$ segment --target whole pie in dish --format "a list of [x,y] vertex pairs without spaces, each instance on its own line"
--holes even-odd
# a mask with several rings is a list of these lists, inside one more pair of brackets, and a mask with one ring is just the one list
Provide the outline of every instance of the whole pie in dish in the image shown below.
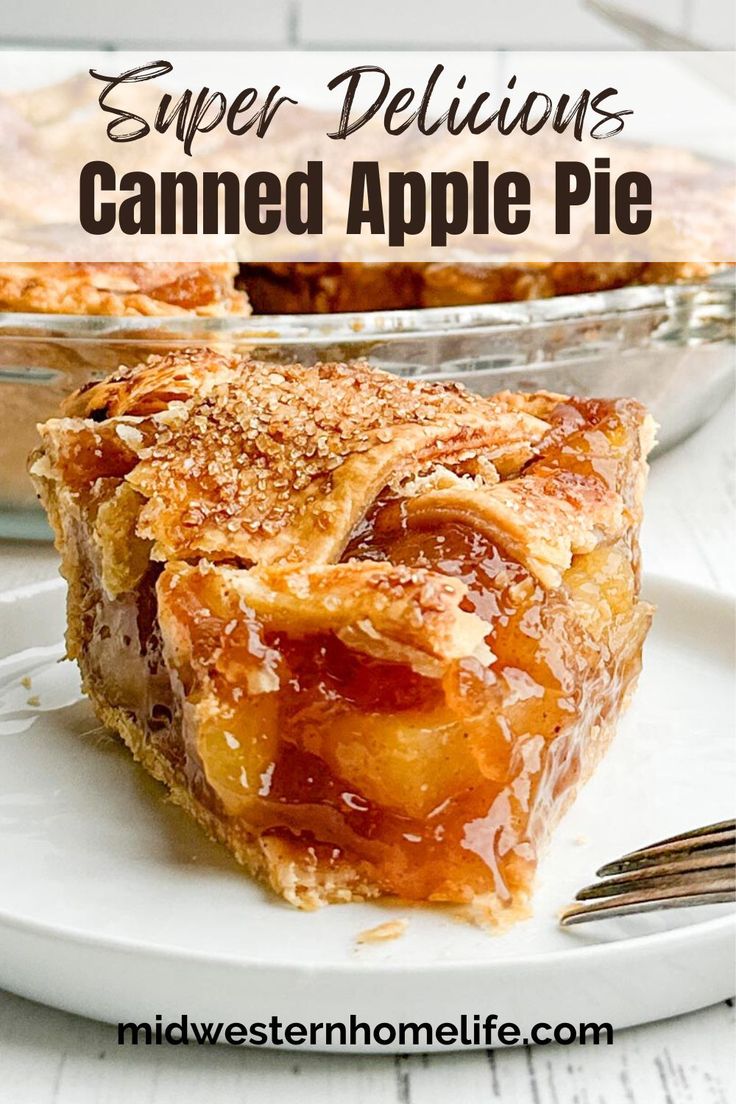
[[700,263],[524,263],[510,262],[501,263],[325,263],[307,262],[258,264],[157,262],[143,263],[40,262],[0,264],[0,311],[80,315],[133,316],[201,316],[248,315],[252,308],[257,314],[331,313],[455,306],[535,299],[612,289],[630,285],[703,280],[720,266]]
[[257,877],[299,907],[382,896],[488,907],[492,915],[514,918],[526,908],[540,848],[606,749],[638,675],[651,609],[639,599],[638,532],[652,422],[638,403],[537,394],[472,395],[458,385],[403,380],[358,364],[278,365],[250,362],[201,351],[155,358],[75,394],[61,417],[41,426],[42,446],[31,459],[32,474],[54,527],[68,585],[68,655],[79,662],[86,690],[99,716],[187,811]]

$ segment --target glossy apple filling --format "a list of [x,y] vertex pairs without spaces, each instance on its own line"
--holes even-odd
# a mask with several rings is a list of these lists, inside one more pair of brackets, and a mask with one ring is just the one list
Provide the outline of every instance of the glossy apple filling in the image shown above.
[[[429,529],[411,521],[399,500],[383,498],[355,533],[343,556],[427,567],[461,579],[469,586],[465,606],[488,623],[487,641],[497,660],[488,668],[473,659],[451,662],[441,678],[428,678],[401,664],[378,661],[348,647],[331,633],[295,637],[261,623],[249,609],[219,608],[209,575],[193,573],[166,598],[190,638],[192,660],[171,670],[164,661],[154,588],[159,569],[152,565],[134,590],[109,599],[96,581],[95,552],[87,541],[86,672],[115,707],[126,710],[205,807],[242,825],[244,835],[269,834],[362,867],[382,892],[407,898],[463,902],[490,891],[505,905],[523,899],[535,867],[538,847],[602,749],[606,725],[614,719],[639,666],[639,650],[647,625],[637,618],[633,575],[625,548],[614,545],[576,559],[561,590],[547,593],[524,568],[481,534],[446,519]],[[246,689],[254,671],[267,672],[278,689],[252,694]],[[198,657],[203,660],[208,690],[205,698]],[[614,648],[618,623],[626,632]],[[581,631],[581,611],[585,613],[589,631]]]

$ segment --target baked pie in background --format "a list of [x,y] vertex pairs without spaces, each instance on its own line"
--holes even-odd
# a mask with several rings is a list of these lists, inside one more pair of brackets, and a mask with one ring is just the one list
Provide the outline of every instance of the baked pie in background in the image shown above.
[[191,314],[206,317],[258,314],[332,313],[456,306],[527,300],[613,289],[636,284],[666,284],[702,280],[720,267],[714,264],[688,263],[586,262],[524,263],[508,261],[492,264],[474,263],[276,262],[269,264],[154,262],[41,262],[0,264],[0,311],[79,315],[174,317]]
[[160,262],[138,263],[108,262],[35,262],[0,264],[0,311],[80,315],[133,316],[173,316],[185,314],[216,316],[229,314],[246,315],[251,311],[245,291],[234,288],[239,265],[232,263]]
[[81,390],[68,401],[63,416],[45,423],[30,469],[55,531],[68,587],[68,655],[77,661],[97,715],[214,839],[221,841],[250,872],[299,908],[384,896],[486,908],[495,918],[524,915],[539,854],[552,829],[605,751],[635,684],[652,611],[639,597],[638,531],[653,422],[636,401],[581,399],[546,393],[475,396],[458,385],[404,380],[357,363],[274,366],[201,350],[158,357]]
[[391,309],[445,307],[528,300],[608,290],[634,285],[663,284],[703,280],[722,266],[699,262],[525,262],[510,260],[493,263],[472,262],[384,263],[297,262],[251,263],[241,265],[238,285],[246,288],[255,314],[356,312]]

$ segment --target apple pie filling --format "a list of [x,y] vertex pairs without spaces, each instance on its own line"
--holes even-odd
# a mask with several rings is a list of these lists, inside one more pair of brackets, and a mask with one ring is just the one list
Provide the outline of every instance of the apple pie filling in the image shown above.
[[[466,589],[460,605],[487,623],[485,662],[471,656],[454,659],[439,671],[415,659],[414,666],[370,655],[326,630],[298,634],[252,611],[240,595],[222,586],[223,567],[148,564],[135,589],[109,598],[100,582],[99,552],[82,536],[84,588],[90,600],[84,666],[120,709],[129,710],[151,746],[185,777],[190,792],[215,813],[247,824],[249,832],[288,837],[292,846],[321,847],[366,869],[382,893],[417,899],[464,902],[491,890],[502,904],[523,899],[550,816],[592,764],[586,737],[606,719],[639,669],[638,646],[611,656],[605,646],[598,655],[569,613],[576,600],[577,576],[585,579],[583,601],[596,608],[603,603],[623,625],[634,609],[633,577],[627,557],[616,544],[573,562],[563,594],[545,591],[528,570],[467,524],[447,520],[432,530],[413,522],[404,502],[391,494],[381,497],[349,541],[342,561],[384,564],[459,579]],[[163,641],[186,640],[166,651]],[[582,560],[596,560],[592,574]]]

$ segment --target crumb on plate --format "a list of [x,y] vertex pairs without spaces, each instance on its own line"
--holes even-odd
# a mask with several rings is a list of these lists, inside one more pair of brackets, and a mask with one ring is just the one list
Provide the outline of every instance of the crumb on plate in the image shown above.
[[387,941],[401,937],[404,933],[408,925],[408,920],[403,918],[388,921],[361,932],[356,936],[356,943],[360,944]]

